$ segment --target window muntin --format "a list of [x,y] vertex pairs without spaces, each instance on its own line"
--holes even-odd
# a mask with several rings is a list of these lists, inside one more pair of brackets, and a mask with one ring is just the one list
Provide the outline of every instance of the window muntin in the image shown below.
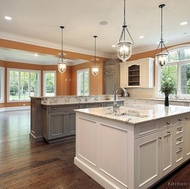
[[40,96],[40,72],[38,71],[24,70],[8,69],[8,101],[30,101],[30,96]]
[[44,90],[43,95],[46,96],[55,96],[56,94],[56,71],[45,71],[43,72],[44,84]]
[[89,94],[89,69],[84,69],[82,70],[78,70],[77,73],[77,95],[82,96],[90,95]]
[[158,70],[158,86],[157,84],[158,94],[157,92],[158,97],[162,97],[164,96],[160,91],[161,75],[167,72],[169,78],[170,77],[173,79],[175,79],[177,85],[176,86],[177,90],[176,90],[175,94],[171,94],[170,96],[176,98],[182,98],[180,99],[186,98],[190,98],[190,47],[185,47],[187,48],[174,49],[176,50],[170,51],[168,59],[168,63],[164,66],[162,70]]

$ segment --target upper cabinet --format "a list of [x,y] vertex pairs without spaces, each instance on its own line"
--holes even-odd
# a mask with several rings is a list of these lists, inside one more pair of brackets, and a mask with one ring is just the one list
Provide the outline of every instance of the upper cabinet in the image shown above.
[[153,82],[154,80],[154,59],[152,58],[143,58],[145,59],[140,59],[123,63],[120,63],[120,85],[123,87],[128,88],[132,87],[147,88],[153,88],[154,84]]
[[119,86],[120,86],[120,62],[122,62],[118,59],[112,59],[110,60],[106,60],[104,63],[104,94],[114,94],[114,89]]

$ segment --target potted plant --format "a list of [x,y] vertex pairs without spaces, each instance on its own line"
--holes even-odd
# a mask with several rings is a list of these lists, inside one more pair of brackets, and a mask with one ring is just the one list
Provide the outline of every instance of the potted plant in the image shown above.
[[165,106],[169,106],[169,95],[175,93],[176,89],[176,83],[174,78],[170,77],[168,77],[168,76],[164,74],[162,77],[161,86],[161,90],[160,90],[165,96]]

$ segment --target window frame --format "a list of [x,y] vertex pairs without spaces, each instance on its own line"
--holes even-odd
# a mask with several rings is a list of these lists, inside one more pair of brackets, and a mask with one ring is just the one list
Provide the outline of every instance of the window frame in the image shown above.
[[[89,68],[85,68],[87,69],[83,69],[77,70],[77,95],[80,96],[88,96],[90,93],[90,72]],[[84,72],[88,72],[88,77],[89,75],[88,79],[89,83],[88,81],[88,90],[89,88],[88,93],[89,94],[80,94],[79,85],[80,87],[79,83],[80,84],[79,74],[82,73],[86,73]],[[84,84],[83,87],[84,89]]]
[[[29,95],[29,99],[23,100],[24,99],[20,100],[21,99],[15,100],[10,100],[9,96],[10,98],[10,71],[18,71],[19,73],[19,78],[20,76],[20,72],[28,72],[29,74],[33,72],[38,74],[39,78],[38,92],[39,90],[38,96],[42,95],[41,94],[41,71],[37,70],[20,69],[13,68],[7,68],[7,102],[11,103],[18,102],[30,102],[30,97]],[[29,79],[29,83],[30,85],[30,81]]]
[[43,71],[43,96],[49,97],[47,96],[46,95],[46,77],[45,79],[46,73],[54,73],[55,77],[54,78],[55,87],[54,96],[56,96],[56,71],[55,70],[49,71],[45,70],[47,71]]
[[0,67],[1,76],[0,74],[1,80],[0,79],[1,84],[0,85],[1,89],[0,94],[1,92],[0,99],[0,103],[4,103],[4,93],[5,89],[4,86],[5,88],[4,82],[5,84],[5,68],[4,67]]
[[[179,60],[168,63],[170,65],[177,65],[177,94],[173,95],[172,97],[175,99],[190,99],[190,94],[182,94],[181,91],[181,65],[190,63],[190,59],[188,59],[183,60]],[[158,98],[164,98],[164,94],[161,94],[159,91],[161,84],[161,68],[158,68],[158,66],[156,66],[155,75],[155,97]],[[184,45],[176,46],[167,50],[171,51],[169,52],[175,51],[179,51],[181,49],[190,49],[190,44],[188,45]]]

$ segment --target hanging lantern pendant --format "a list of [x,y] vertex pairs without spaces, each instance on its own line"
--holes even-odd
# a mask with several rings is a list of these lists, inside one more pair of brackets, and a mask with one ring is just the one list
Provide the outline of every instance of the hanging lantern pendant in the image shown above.
[[[127,62],[125,61],[130,58],[132,54],[132,46],[134,43],[134,42],[127,27],[125,19],[125,0],[124,1],[124,23],[122,27],[122,32],[120,37],[119,42],[117,45],[117,52],[118,58],[122,60],[123,62]],[[127,32],[132,42],[127,42],[125,38],[125,32]]]

